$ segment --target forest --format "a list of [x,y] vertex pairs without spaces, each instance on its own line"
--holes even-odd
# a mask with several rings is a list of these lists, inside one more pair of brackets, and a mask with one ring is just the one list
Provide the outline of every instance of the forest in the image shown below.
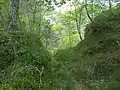
[[0,90],[120,90],[120,0],[0,0]]

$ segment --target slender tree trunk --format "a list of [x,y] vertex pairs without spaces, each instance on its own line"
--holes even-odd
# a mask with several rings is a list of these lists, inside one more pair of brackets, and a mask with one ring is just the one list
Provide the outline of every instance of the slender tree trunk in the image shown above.
[[7,30],[7,24],[5,19],[3,15],[2,14],[2,10],[0,8],[0,16],[3,22],[5,30]]
[[42,15],[41,10],[42,10],[41,6],[43,5],[40,5],[40,11],[39,22],[38,27],[39,35],[41,30],[41,25]]
[[[76,20],[75,18],[76,22],[76,26],[79,34],[80,40],[83,40],[81,34],[80,27],[81,21],[81,17],[78,17],[77,12],[75,7]],[[78,18],[80,18],[79,20],[78,22]]]
[[88,6],[87,1],[88,0],[85,0],[85,9],[87,13],[87,15],[91,22],[93,22],[93,21],[88,11],[87,4]]
[[[69,48],[73,47],[72,46],[71,36],[70,29],[71,31],[71,26],[69,29],[68,27],[68,31],[69,35],[68,33],[69,41]],[[70,21],[69,24],[70,26]]]
[[31,33],[31,26],[30,17],[30,13],[29,8],[30,7],[26,6],[26,10],[28,21],[28,27]]
[[32,31],[34,31],[36,27],[34,24],[35,24],[36,18],[36,14],[37,6],[36,8],[37,2],[34,7],[34,12],[31,14],[33,14],[33,18],[32,16],[34,22],[32,22],[33,27],[32,25]]
[[[90,1],[92,2],[92,10],[94,10],[94,0]],[[92,20],[94,17],[94,13],[92,13]]]
[[9,28],[13,28],[17,25],[17,21],[19,9],[19,2],[21,1],[17,0],[12,0],[11,3],[11,8],[10,19]]
[[109,0],[109,9],[113,8],[112,7],[112,5],[111,0]]
[[79,22],[78,26],[79,24],[79,33],[81,40],[83,40],[81,34],[81,30],[80,32],[81,28],[81,22],[82,18],[81,20],[82,16],[80,12],[79,14],[81,15],[77,18],[79,19],[78,24]]

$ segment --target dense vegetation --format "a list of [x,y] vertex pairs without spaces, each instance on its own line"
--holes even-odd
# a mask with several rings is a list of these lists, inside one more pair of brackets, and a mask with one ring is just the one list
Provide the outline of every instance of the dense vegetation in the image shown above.
[[[92,0],[91,2],[86,0],[82,2],[79,0],[74,1],[68,0],[59,0],[61,1],[53,0],[20,0],[1,0],[0,3],[0,90],[120,90],[120,71],[119,73],[120,65],[120,35],[120,7],[118,1],[108,0],[107,4],[106,4],[100,0]],[[64,7],[64,5],[70,4],[71,9],[67,11],[61,12],[56,12],[56,9],[63,8],[69,8],[68,6]],[[113,5],[114,2],[117,5]]]

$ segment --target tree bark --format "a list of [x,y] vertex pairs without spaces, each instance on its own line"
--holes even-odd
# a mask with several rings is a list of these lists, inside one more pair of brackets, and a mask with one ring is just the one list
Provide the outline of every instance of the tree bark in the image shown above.
[[0,16],[3,22],[5,30],[7,30],[7,24],[5,19],[3,15],[2,14],[2,9],[0,9]]
[[18,0],[12,0],[11,3],[11,10],[10,17],[9,28],[13,28],[17,25],[17,21],[19,9],[19,5],[20,1]]

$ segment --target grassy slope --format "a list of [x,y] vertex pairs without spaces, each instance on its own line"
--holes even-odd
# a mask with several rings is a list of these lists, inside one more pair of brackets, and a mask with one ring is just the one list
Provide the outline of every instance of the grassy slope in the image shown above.
[[82,42],[73,49],[71,50],[64,50],[56,54],[56,58],[62,62],[62,64],[65,64],[67,69],[72,73],[75,80],[80,81],[89,86],[89,89],[102,90],[116,90],[120,89],[120,75],[119,77],[120,73],[118,71],[120,68],[120,26],[120,8],[118,7],[117,9],[115,8],[111,10],[108,10],[102,13],[94,19],[93,23],[88,24],[85,30],[85,38]]

